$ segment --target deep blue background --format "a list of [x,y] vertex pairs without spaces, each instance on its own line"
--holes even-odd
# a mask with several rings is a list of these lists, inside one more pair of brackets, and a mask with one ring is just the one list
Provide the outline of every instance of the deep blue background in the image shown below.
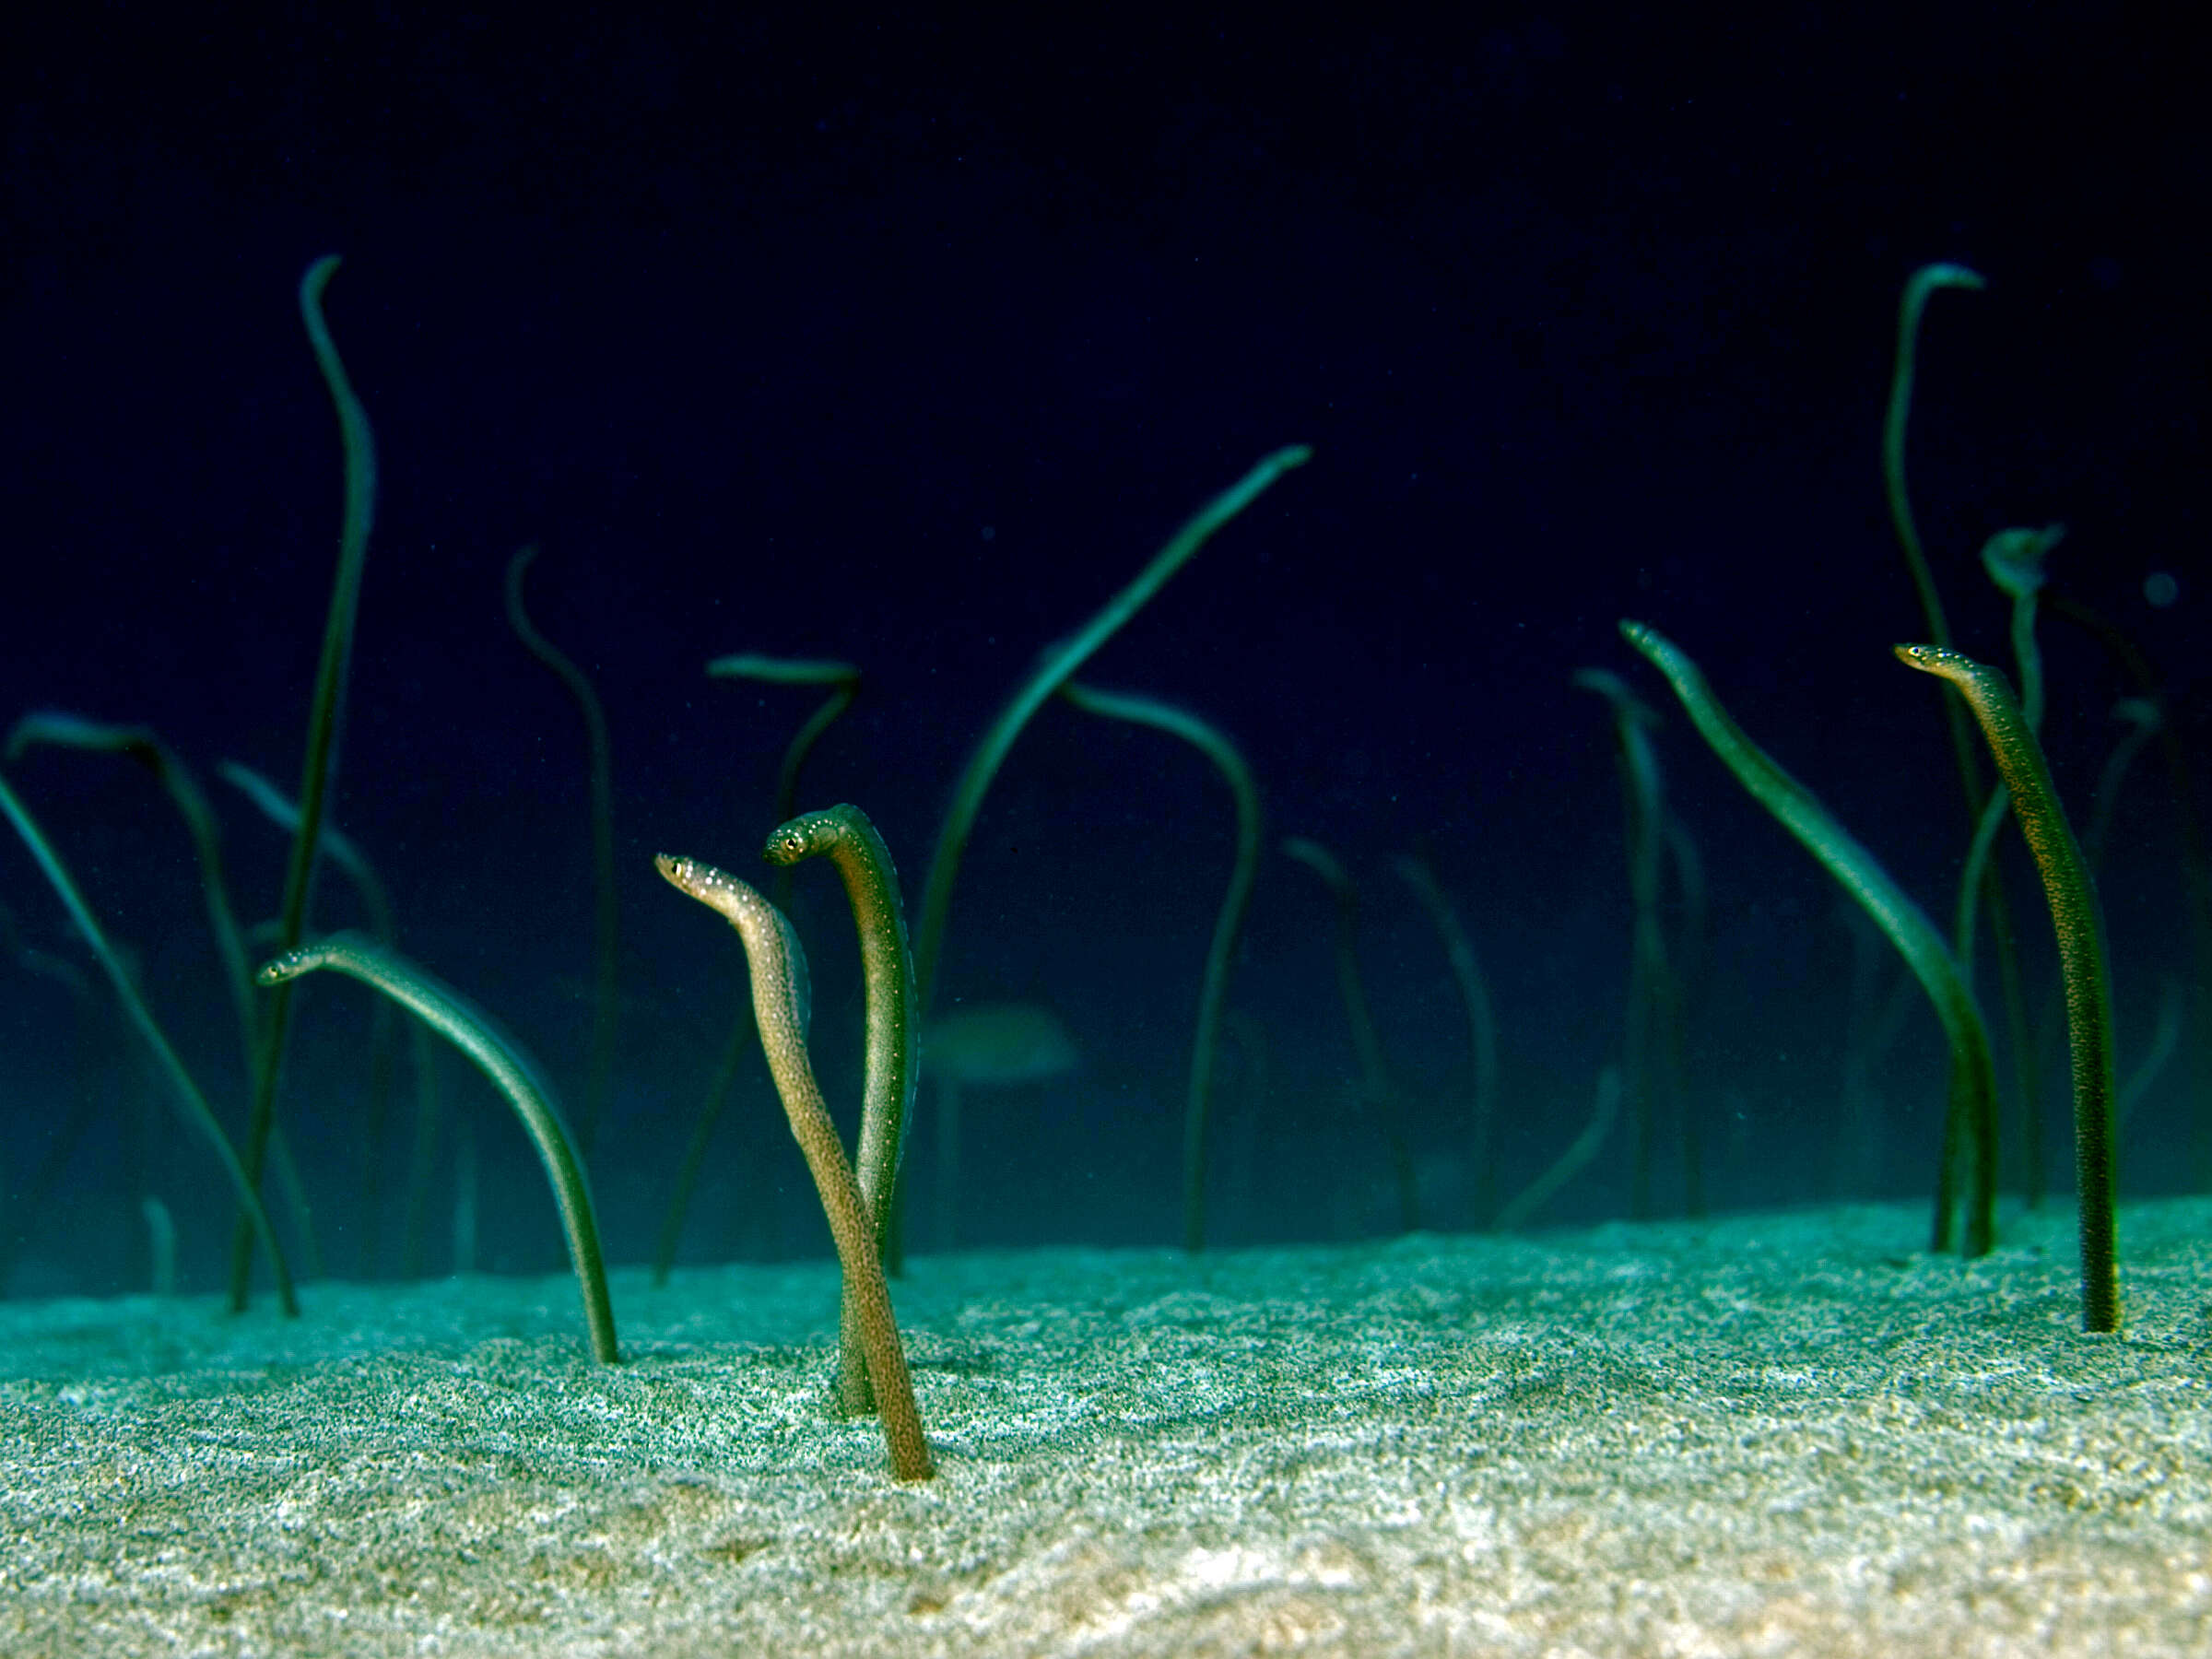
[[[576,1100],[589,1029],[591,892],[581,721],[502,619],[504,563],[535,539],[534,615],[597,679],[613,725],[625,995],[617,1093],[593,1170],[613,1256],[643,1257],[742,979],[735,940],[651,871],[663,849],[755,870],[777,761],[807,697],[706,680],[706,659],[736,649],[851,657],[867,688],[818,750],[806,797],[861,802],[888,835],[912,898],[962,758],[1044,646],[1077,627],[1204,499],[1286,441],[1317,449],[1100,654],[1087,677],[1184,701],[1244,742],[1281,834],[1331,843],[1363,882],[1365,967],[1440,1226],[1466,1219],[1465,1021],[1433,935],[1388,859],[1424,847],[1458,900],[1495,983],[1506,1064],[1497,1182],[1512,1192],[1571,1139],[1620,1039],[1630,924],[1620,798],[1604,708],[1568,676],[1607,665],[1661,702],[1671,800],[1705,853],[1712,927],[1685,1053],[1715,1206],[1834,1197],[1853,946],[1829,880],[1743,796],[1613,631],[1622,615],[1652,620],[1697,655],[1741,719],[1946,919],[1965,834],[1933,685],[1888,655],[1924,629],[1885,515],[1877,455],[1900,283],[1928,259],[1971,263],[1991,287],[1932,304],[1910,455],[1921,524],[1962,645],[2006,663],[2006,612],[1974,558],[1995,528],[2065,521],[2053,585],[2131,632],[2159,674],[2184,754],[2206,766],[2206,66],[2181,40],[2077,7],[1938,8],[1909,27],[1871,9],[1800,5],[1691,28],[1677,9],[1472,6],[1447,30],[1271,25],[1189,7],[1175,23],[564,20],[551,13],[100,8],[7,40],[0,256],[0,719],[43,706],[153,724],[204,772],[234,757],[294,788],[339,518],[339,449],[293,300],[310,259],[342,253],[327,311],[383,457],[334,817],[384,868],[409,952],[500,1012]],[[1075,1078],[971,1099],[971,1236],[985,1243],[1173,1239],[1189,1013],[1230,847],[1226,796],[1194,755],[1049,706],[1020,742],[985,810],[958,890],[940,1002],[1022,996],[1056,1006],[1087,1056]],[[29,970],[0,964],[0,1182],[18,1295],[142,1283],[141,1189],[177,1210],[188,1284],[214,1277],[228,1201],[118,1029]],[[1394,1214],[1334,984],[1328,900],[1311,875],[1269,853],[1232,994],[1268,1033],[1264,1099],[1233,1054],[1223,1079],[1215,1234],[1225,1242],[1386,1231]],[[230,1121],[244,1087],[182,835],[147,778],[120,762],[42,750],[9,766]],[[2124,1071],[2189,962],[2175,798],[2154,750],[2130,779],[2106,880]],[[285,1105],[335,1267],[359,1264],[363,996],[333,982],[305,998]],[[805,1172],[757,1069],[725,1124],[685,1246],[689,1260],[827,1249]],[[444,1075],[483,1142],[487,1265],[553,1266],[559,1238],[523,1136],[456,1061]],[[2077,629],[2047,620],[2053,763],[2078,815],[2109,749],[2123,678]],[[1881,1194],[1927,1189],[1943,1080],[1936,1027],[1916,1008],[1885,1065]],[[817,1061],[841,1105],[857,1084],[857,967],[831,880],[809,870],[798,910],[823,1000]],[[2189,1054],[2137,1114],[2122,1168],[2132,1193],[2192,1182]],[[276,910],[285,843],[225,793],[231,865],[249,918]],[[60,910],[11,840],[0,885],[23,945],[72,953]],[[2054,974],[2038,890],[2016,844],[2007,854],[2039,1014]],[[103,1101],[39,1214],[26,1189],[81,1086]],[[1619,1139],[1548,1215],[1623,1213]],[[2048,1183],[2068,1180],[2063,1077],[2050,1056]],[[394,1197],[375,1271],[395,1267]]]

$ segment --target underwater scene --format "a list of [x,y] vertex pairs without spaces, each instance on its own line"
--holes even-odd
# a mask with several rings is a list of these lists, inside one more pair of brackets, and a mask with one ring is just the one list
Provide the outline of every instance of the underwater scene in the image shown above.
[[[1050,1391],[1008,1356],[1100,1365],[1135,1399],[1148,1386],[1126,1331],[1081,1322],[1207,1297],[1261,1311],[1185,1386],[1277,1340],[1346,1343],[1265,1410],[1316,1433],[1311,1412],[1350,1366],[1429,1402],[1487,1316],[1546,1341],[1686,1344],[1733,1271],[1784,1302],[1822,1275],[1839,1302],[1980,1308],[1978,1277],[2030,1274],[2038,1354],[2088,1332],[2139,1340],[2160,1401],[2130,1432],[2171,1447],[2142,1652],[2210,1630],[2192,1204],[2212,1183],[2212,981],[2201,206],[2206,149],[2178,52],[2112,24],[2049,14],[1994,31],[1938,14],[1907,34],[1867,14],[1764,13],[1708,41],[1595,9],[1482,8],[1430,35],[829,20],[321,19],[235,37],[164,24],[118,56],[55,24],[12,76],[11,184],[0,258],[0,1300],[29,1320],[11,1375],[41,1400],[178,1378],[430,1367],[356,1408],[363,1429],[436,1386],[436,1367],[641,1361],[763,1343],[806,1479],[883,1491],[1053,1462]],[[1284,1521],[1273,1566],[1238,1555],[1233,1484],[1206,1440],[1169,1623],[1068,1609],[1144,1556],[1107,1547],[1053,1619],[909,1632],[918,1651],[1548,1650],[1513,1593],[1444,1576],[1464,1619],[1403,1625],[1427,1568],[1318,1556],[1333,1522]],[[1859,1616],[1683,1626],[1734,1653],[1795,1629],[1806,1651],[1880,1651],[1936,1628],[1910,1597],[1877,1641]],[[549,1651],[796,1639],[774,1623],[545,1627]],[[985,1546],[946,1544],[906,1616],[953,1622]],[[62,1651],[69,1627],[22,1566],[6,1583],[20,1651]],[[274,1619],[206,1651],[394,1651]],[[1543,1628],[1590,1651],[1665,1651],[1665,1619]],[[996,1430],[962,1391],[997,1375],[1044,1390]],[[699,1520],[732,1572],[777,1535]],[[1453,1560],[1518,1523],[1453,1509]],[[2041,1627],[2092,1651],[2103,1614]]]

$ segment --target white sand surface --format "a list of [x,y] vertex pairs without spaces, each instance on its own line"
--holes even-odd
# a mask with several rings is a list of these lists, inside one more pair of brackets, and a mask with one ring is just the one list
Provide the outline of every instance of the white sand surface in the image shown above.
[[660,1292],[629,1271],[613,1285],[627,1363],[591,1365],[571,1281],[469,1279],[407,1288],[309,1286],[303,1320],[223,1316],[210,1298],[0,1304],[0,1653],[276,1654],[2130,1654],[2212,1653],[2212,1202],[2133,1206],[2122,1218],[2127,1327],[2117,1338],[2080,1334],[2070,1215],[2011,1218],[1999,1253],[1976,1264],[1924,1253],[1922,1209],[1870,1206],[1500,1240],[1442,1238],[1212,1255],[1068,1250],[917,1259],[894,1291],[941,1477],[896,1487],[876,1426],[830,1418],[836,1286],[830,1265],[688,1271]]

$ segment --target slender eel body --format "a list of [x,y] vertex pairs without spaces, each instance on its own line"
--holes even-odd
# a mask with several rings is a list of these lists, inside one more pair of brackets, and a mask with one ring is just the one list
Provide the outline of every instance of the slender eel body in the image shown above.
[[1618,1116],[1622,1089],[1619,1068],[1608,1066],[1602,1069],[1597,1082],[1592,1118],[1574,1142],[1524,1190],[1500,1210],[1495,1225],[1497,1231],[1512,1232],[1523,1226],[1594,1158],[1602,1146]]
[[[299,293],[302,320],[339,420],[345,465],[345,503],[338,552],[309,719],[308,742],[298,801],[300,817],[288,866],[278,939],[281,950],[300,943],[335,755],[365,559],[373,522],[378,466],[372,431],[328,331],[321,299],[340,261],[334,255],[315,260],[301,279]],[[288,1030],[289,985],[279,985],[265,1004],[252,1111],[241,1157],[249,1184],[258,1188],[262,1165],[276,1123],[276,1105]],[[253,1231],[248,1217],[233,1231],[229,1297],[232,1312],[243,1312],[248,1299]]]
[[2113,1156],[2112,1139],[2114,1081],[2109,982],[2105,962],[2101,922],[2087,865],[2055,794],[2040,745],[2001,674],[1954,651],[1932,645],[1899,645],[1895,654],[1910,665],[1955,684],[1983,728],[2042,878],[2058,940],[2068,1020],[2075,1106],[2077,1179],[2084,1329],[2093,1333],[2115,1332],[2121,1317],[2116,1265]]
[[1150,697],[1107,691],[1069,680],[1060,693],[1077,707],[1100,716],[1148,725],[1182,738],[1210,759],[1230,789],[1235,805],[1237,830],[1231,872],[1218,916],[1202,978],[1186,1100],[1184,1145],[1184,1249],[1194,1253],[1204,1247],[1207,1134],[1217,1037],[1238,938],[1256,873],[1261,837],[1259,795],[1247,761],[1224,733],[1189,712]]
[[618,921],[614,869],[613,809],[610,737],[602,704],[589,677],[536,628],[524,606],[524,576],[540,551],[533,545],[519,549],[509,563],[506,578],[506,606],[511,627],[525,648],[560,679],[578,707],[586,726],[594,874],[594,1016],[586,1090],[580,1127],[582,1150],[589,1155],[609,1087],[617,1040]]
[[713,659],[705,666],[709,677],[731,677],[781,685],[828,686],[830,694],[818,706],[791,739],[780,764],[774,809],[780,821],[794,815],[799,774],[816,742],[855,700],[863,676],[856,665],[836,660],[779,658],[759,653],[736,653]]
[[[787,868],[811,856],[828,855],[845,886],[855,921],[865,980],[866,1038],[863,1112],[856,1154],[856,1182],[881,1255],[917,1077],[915,1030],[916,1003],[912,962],[895,871],[888,849],[867,816],[857,806],[842,804],[790,819],[771,833],[764,852],[770,863]],[[874,1407],[856,1310],[848,1285],[842,1325],[843,1351],[840,1380],[840,1402],[849,1414],[864,1414]]]
[[[1698,665],[1671,641],[1641,622],[1621,621],[1622,636],[1665,677],[1703,739],[1753,796],[1843,886],[1899,951],[1932,1002],[1949,1043],[1954,1121],[1967,1124],[1977,1154],[1968,1210],[1966,1253],[1983,1255],[1993,1247],[1995,1184],[1994,1083],[1988,1040],[1978,1008],[1948,947],[1924,913],[1815,796],[1746,735],[1712,691]],[[1947,1154],[1936,1210],[1933,1248],[1946,1248],[1950,1223],[1949,1158]]]
[[460,1048],[510,1100],[539,1154],[560,1214],[582,1303],[594,1359],[618,1364],[619,1353],[602,1252],[583,1171],[549,1090],[526,1055],[465,996],[398,954],[359,935],[342,933],[297,947],[263,965],[254,977],[260,985],[275,988],[318,969],[335,970],[383,992]]
[[1626,1086],[1630,1102],[1630,1218],[1644,1219],[1652,1215],[1654,1054],[1674,1034],[1662,1028],[1674,1008],[1659,911],[1665,823],[1662,775],[1650,733],[1658,717],[1616,676],[1603,669],[1584,668],[1571,676],[1572,685],[1605,697],[1613,713],[1629,821],[1628,849],[1634,916],[1624,1046]]
[[[1034,673],[1002,710],[974,750],[957,784],[925,877],[914,947],[919,1014],[925,1018],[935,989],[954,885],[969,837],[993,780],[1025,725],[1037,711],[1214,535],[1284,474],[1311,459],[1311,447],[1294,443],[1265,456],[1242,478],[1201,508],[1130,582],[1072,637],[1048,650]],[[897,1265],[902,1251],[896,1224],[886,1239],[886,1258]]]
[[222,1164],[253,1234],[269,1257],[280,1302],[287,1317],[298,1317],[299,1306],[289,1271],[255,1188],[237,1151],[100,928],[76,881],[26,806],[0,776],[0,815],[12,824],[65,908],[83,940],[93,952],[123,1007],[171,1084],[181,1112],[187,1125],[206,1138]]
[[1330,888],[1337,905],[1336,961],[1339,988],[1361,1069],[1367,1106],[1375,1113],[1392,1163],[1399,1202],[1401,1230],[1410,1233],[1419,1230],[1418,1182],[1398,1098],[1389,1075],[1359,967],[1357,946],[1359,924],[1357,888],[1335,853],[1308,837],[1288,837],[1282,842],[1284,853],[1312,868]]
[[955,790],[926,877],[915,949],[917,980],[924,1015],[933,993],[953,886],[968,838],[991,782],[1028,720],[1218,531],[1284,474],[1311,459],[1311,447],[1294,443],[1265,456],[1242,478],[1205,505],[1177,533],[1152,560],[1073,637],[1049,650],[1035,672],[998,715],[971,757]]
[[1494,1226],[1495,1162],[1490,1154],[1499,1090],[1499,1067],[1496,1018],[1487,981],[1472,944],[1455,911],[1425,859],[1403,854],[1394,861],[1396,871],[1429,912],[1441,938],[1468,1015],[1474,1066],[1474,1088],[1468,1162],[1476,1182],[1475,1222],[1482,1230]]
[[762,1046],[793,1128],[816,1182],[842,1265],[846,1297],[858,1314],[867,1365],[896,1479],[906,1482],[931,1478],[935,1473],[920,1420],[869,1215],[812,1070],[801,1028],[798,983],[804,958],[787,920],[750,886],[697,860],[657,856],[656,867],[672,885],[720,912],[736,929],[746,948]]
[[[830,693],[793,736],[782,757],[776,787],[775,815],[779,821],[792,818],[801,771],[817,740],[854,700],[863,677],[857,665],[835,660],[779,658],[758,653],[738,653],[712,659],[705,667],[709,677],[732,677],[782,685],[830,686]],[[688,1208],[731,1085],[755,1034],[748,1010],[740,1010],[690,1136],[656,1247],[653,1279],[656,1287],[665,1283],[674,1262]],[[781,909],[788,905],[793,873],[788,867],[781,870],[769,896]]]

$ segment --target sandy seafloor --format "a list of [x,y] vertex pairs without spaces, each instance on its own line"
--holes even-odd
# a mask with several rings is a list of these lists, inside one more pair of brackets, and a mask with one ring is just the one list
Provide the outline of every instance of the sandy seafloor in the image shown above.
[[1370,1245],[1221,1253],[1046,1251],[915,1259],[894,1289],[940,1478],[894,1486],[877,1426],[830,1418],[836,1282],[829,1264],[686,1271],[658,1292],[635,1270],[613,1282],[627,1363],[591,1365],[571,1280],[466,1278],[405,1288],[312,1285],[303,1320],[223,1316],[211,1298],[0,1304],[0,1653],[640,1654],[1924,1654],[2212,1653],[2212,1201],[2134,1206],[2121,1222],[2127,1326],[2117,1338],[2080,1334],[2070,1214],[2009,1218],[2001,1251],[1975,1264],[1922,1253],[1924,1210],[1901,1205],[1633,1226],[1513,1240],[1420,1236]]

